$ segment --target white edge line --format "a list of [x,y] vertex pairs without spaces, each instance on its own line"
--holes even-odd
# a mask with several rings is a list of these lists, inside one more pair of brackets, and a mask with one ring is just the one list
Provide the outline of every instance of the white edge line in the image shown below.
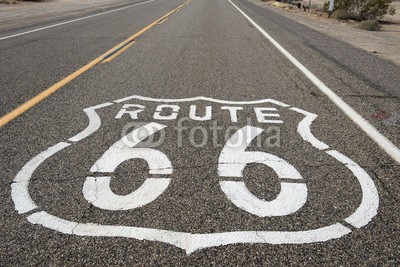
[[33,201],[30,196],[28,188],[30,180],[34,172],[45,160],[66,147],[70,146],[70,144],[62,142],[53,146],[42,152],[30,160],[20,171],[16,176],[11,186],[11,193],[12,199],[15,205],[15,208],[18,212],[20,214],[28,212],[37,208],[37,205]]
[[230,0],[227,0],[256,28],[290,61],[323,93],[340,109],[357,125],[372,139],[388,154],[398,163],[400,163],[400,149],[397,147],[388,139],[375,128],[344,101],[329,88],[318,78],[295,58],[274,39],[267,33],[256,23],[237,6]]
[[192,97],[194,98],[172,99],[165,99],[155,98],[145,97],[137,95],[132,95],[134,96],[131,96],[120,99],[113,101],[116,103],[120,103],[131,100],[132,99],[136,99],[145,101],[162,102],[168,103],[181,102],[202,101],[207,101],[224,104],[237,104],[235,105],[244,104],[252,104],[271,103],[283,107],[289,107],[290,105],[271,99],[266,99],[251,101],[230,101],[220,100],[212,98],[202,96]]
[[378,191],[373,181],[366,171],[353,161],[346,156],[339,152],[334,150],[325,152],[344,164],[357,178],[361,187],[362,193],[362,198],[361,203],[355,212],[344,220],[358,229],[368,224],[377,213],[379,205],[379,198]]
[[111,13],[123,10],[155,1],[156,0],[149,0],[144,2],[138,3],[120,8],[115,9],[108,11],[80,18],[67,21],[51,25],[35,29],[19,33],[3,37],[0,38],[0,41],[20,36],[44,30],[51,28],[52,28],[79,21],[84,20],[95,17],[100,16]]

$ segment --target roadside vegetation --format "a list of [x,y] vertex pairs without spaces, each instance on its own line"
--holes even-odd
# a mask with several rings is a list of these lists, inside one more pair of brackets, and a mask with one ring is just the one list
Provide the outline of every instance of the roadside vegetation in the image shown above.
[[[395,9],[391,6],[392,0],[335,0],[334,6],[334,10],[336,14],[336,19],[351,19],[360,21],[367,20],[375,20],[382,19],[385,14],[395,15]],[[326,2],[323,9],[328,10],[329,2]]]
[[[351,20],[360,21],[357,28],[370,31],[379,31],[381,28],[379,21],[386,15],[394,15],[396,11],[391,5],[392,0],[335,0],[334,7],[334,12],[331,17],[341,20]],[[326,2],[324,6],[324,10],[327,11],[328,10],[329,2]]]
[[[356,22],[358,22],[357,28],[372,31],[377,31],[381,29],[381,25],[380,24],[386,15],[393,15],[396,13],[396,9],[391,5],[393,0],[335,0],[333,12],[331,18]],[[272,0],[274,6],[276,6],[287,10],[291,10],[297,6],[306,12],[309,12],[308,1],[302,0]],[[329,1],[326,1],[323,5],[317,6],[311,5],[311,12],[319,13],[317,14],[322,17],[324,13],[328,13]],[[260,0],[266,2],[271,0]]]
[[358,26],[356,27],[364,30],[373,31],[377,31],[381,29],[381,26],[377,20],[365,20],[361,22],[360,22]]

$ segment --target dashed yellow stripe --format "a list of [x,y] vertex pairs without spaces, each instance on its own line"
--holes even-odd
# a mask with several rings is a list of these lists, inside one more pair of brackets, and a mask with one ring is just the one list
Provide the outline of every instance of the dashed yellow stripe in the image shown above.
[[[167,18],[164,19],[158,22],[159,25],[163,23],[167,20],[169,19]],[[180,10],[179,9],[177,10],[176,11],[176,12]]]
[[102,63],[107,63],[113,60],[120,55],[125,51],[130,48],[130,47],[136,43],[136,41],[132,41],[132,42],[128,44],[117,52],[115,53],[111,56],[103,60]]

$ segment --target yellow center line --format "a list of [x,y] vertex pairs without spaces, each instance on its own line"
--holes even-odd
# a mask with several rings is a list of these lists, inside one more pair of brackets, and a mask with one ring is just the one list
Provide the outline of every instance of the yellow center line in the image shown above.
[[7,114],[0,118],[0,127],[2,127],[19,116],[27,111],[45,99],[58,90],[78,77],[107,58],[111,53],[120,54],[118,50],[126,50],[124,46],[131,46],[130,42],[134,43],[134,39],[135,39],[156,25],[161,21],[167,18],[179,9],[187,4],[192,0],[188,0],[163,16],[150,24],[138,32],[119,44],[81,68],[45,90],[18,107]]

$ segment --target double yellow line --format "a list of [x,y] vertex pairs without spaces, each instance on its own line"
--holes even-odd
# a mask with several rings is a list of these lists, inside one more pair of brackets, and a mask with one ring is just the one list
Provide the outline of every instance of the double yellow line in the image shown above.
[[188,0],[160,18],[155,21],[144,28],[121,43],[111,49],[86,65],[68,76],[47,89],[43,91],[34,97],[18,107],[7,114],[0,118],[0,128],[16,118],[36,105],[64,86],[72,81],[93,67],[102,62],[109,62],[125,51],[135,43],[135,39],[156,25],[160,22],[165,20],[174,13],[178,11],[192,0]]

